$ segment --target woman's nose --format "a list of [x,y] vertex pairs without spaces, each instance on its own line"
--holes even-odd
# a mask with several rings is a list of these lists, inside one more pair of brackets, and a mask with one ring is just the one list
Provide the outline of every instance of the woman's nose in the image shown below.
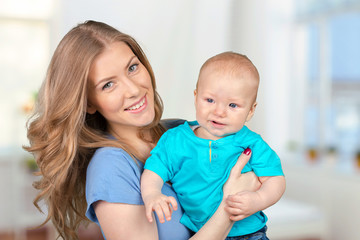
[[125,89],[124,88],[125,94],[125,95],[127,98],[131,98],[136,97],[139,95],[140,91],[140,87],[137,82],[132,79],[126,78],[123,82]]

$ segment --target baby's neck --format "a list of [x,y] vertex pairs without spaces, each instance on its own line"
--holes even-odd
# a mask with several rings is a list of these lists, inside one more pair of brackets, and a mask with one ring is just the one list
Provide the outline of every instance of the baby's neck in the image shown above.
[[193,129],[195,135],[200,138],[204,139],[213,140],[217,140],[222,138],[224,137],[221,137],[215,136],[211,134],[202,127],[200,125],[198,126],[197,127]]

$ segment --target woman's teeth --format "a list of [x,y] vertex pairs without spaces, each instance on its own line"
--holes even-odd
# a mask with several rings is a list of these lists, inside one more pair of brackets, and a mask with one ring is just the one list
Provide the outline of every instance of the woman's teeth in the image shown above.
[[145,98],[143,98],[143,100],[136,105],[135,105],[131,107],[127,109],[129,110],[135,110],[139,108],[144,105],[145,101]]

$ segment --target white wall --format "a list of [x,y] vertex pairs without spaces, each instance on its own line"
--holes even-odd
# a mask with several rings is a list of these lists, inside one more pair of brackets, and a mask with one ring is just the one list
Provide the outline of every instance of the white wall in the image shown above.
[[[154,69],[157,80],[159,92],[164,101],[165,107],[164,117],[184,118],[190,120],[194,119],[193,93],[200,66],[209,57],[220,52],[230,50],[245,54],[256,64],[261,76],[261,80],[258,98],[258,106],[254,117],[250,123],[250,127],[261,134],[264,138],[280,155],[285,148],[289,139],[289,132],[294,131],[288,126],[291,119],[302,124],[301,115],[290,116],[289,111],[290,107],[298,110],[298,106],[290,105],[292,97],[291,92],[298,94],[298,89],[304,79],[298,76],[296,82],[291,78],[295,68],[290,64],[301,60],[301,49],[292,49],[292,43],[298,41],[298,36],[293,35],[292,1],[284,0],[253,0],[249,1],[231,0],[183,0],[179,1],[159,0],[105,0],[101,1],[91,0],[55,0],[54,14],[50,18],[51,33],[50,52],[53,52],[60,39],[73,27],[79,23],[91,19],[105,22],[135,37],[146,53]],[[332,176],[314,171],[308,176],[308,169],[299,168],[296,164],[288,170],[288,188],[287,196],[322,207],[334,219],[330,224],[334,232],[344,218],[351,228],[344,228],[332,237],[338,239],[350,229],[355,233],[356,227],[353,218],[345,216],[341,211],[348,213],[356,206],[355,202],[343,201],[340,197],[345,196],[350,199],[352,190],[358,182],[354,181],[344,184],[342,179],[331,181]],[[0,155],[2,171],[6,176],[1,180],[0,189],[4,190],[9,185],[21,186],[25,178],[22,173],[6,172],[6,168],[17,169],[7,161],[15,159],[10,152],[11,157]],[[17,115],[11,118],[1,118],[0,123],[8,128],[2,135],[11,136],[11,139],[0,138],[1,142],[17,143],[20,134],[23,142],[25,130],[16,126],[24,124]],[[0,225],[4,226],[6,222],[15,222],[14,212],[10,209],[15,207],[17,191],[8,188],[5,192],[12,197],[0,201],[1,208]],[[19,82],[13,85],[8,80],[1,90],[12,96],[12,88],[19,88]],[[13,106],[9,106],[7,98],[0,103],[3,113],[15,111]],[[347,204],[345,209],[335,210],[343,203]],[[35,76],[39,85],[45,72],[41,76]],[[47,49],[48,40],[44,40],[43,49]],[[332,192],[332,183],[337,187],[336,192]],[[325,191],[328,195],[324,195],[318,189]],[[39,35],[34,33],[34,42]],[[15,119],[12,125],[7,123]],[[356,202],[360,198],[357,193]],[[44,59],[47,53],[42,53]],[[334,198],[329,202],[328,197]],[[18,99],[18,106],[22,100]],[[289,160],[283,157],[283,161]],[[327,184],[326,188],[321,184]]]
[[176,1],[155,0],[149,1],[125,1],[107,0],[103,1],[87,0],[74,1],[70,0],[58,1],[60,12],[54,21],[54,26],[58,31],[53,42],[58,42],[63,35],[71,28],[77,24],[89,19],[105,22],[131,35],[140,43],[148,57],[153,68],[157,79],[158,90],[165,104],[164,118],[171,117],[183,118],[191,120],[195,118],[193,102],[193,92],[201,64],[209,57],[217,53],[230,49],[228,42],[230,0],[221,1],[211,0],[202,0],[194,1],[190,0]]
[[191,120],[195,118],[193,103],[193,92],[200,67],[207,58],[220,52],[230,50],[240,52],[247,55],[254,63],[258,67],[261,77],[257,111],[249,126],[260,133],[278,152],[286,145],[287,133],[287,94],[289,74],[289,57],[288,52],[290,36],[289,24],[291,23],[291,1],[273,0],[265,3],[260,0],[248,1],[226,0],[222,1],[212,0],[189,0],[177,1],[155,0],[150,1],[142,0],[137,1],[121,0],[90,1],[82,0],[76,1],[66,0],[58,2],[59,13],[54,19],[54,27],[57,31],[53,42],[57,44],[60,39],[67,31],[78,23],[91,19],[105,22],[133,36],[141,44],[153,67],[157,78],[158,90],[165,104],[164,118],[171,117],[183,118]]
[[289,128],[288,110],[290,106],[288,100],[291,96],[289,92],[289,88],[291,72],[291,65],[290,57],[292,30],[291,32],[293,12],[292,1],[274,0],[269,1],[253,0],[251,1],[233,1],[232,5],[232,26],[229,38],[231,42],[231,46],[234,51],[245,53],[252,60],[259,70],[260,76],[260,84],[258,96],[258,105],[254,117],[249,124],[252,129],[260,133],[267,142],[280,154],[285,148],[287,144]]

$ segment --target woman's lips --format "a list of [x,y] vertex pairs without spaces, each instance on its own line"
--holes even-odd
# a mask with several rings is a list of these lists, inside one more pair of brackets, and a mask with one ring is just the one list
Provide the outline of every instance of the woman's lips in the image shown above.
[[125,111],[138,112],[142,111],[146,106],[147,104],[146,98],[145,96],[136,103],[125,109]]

